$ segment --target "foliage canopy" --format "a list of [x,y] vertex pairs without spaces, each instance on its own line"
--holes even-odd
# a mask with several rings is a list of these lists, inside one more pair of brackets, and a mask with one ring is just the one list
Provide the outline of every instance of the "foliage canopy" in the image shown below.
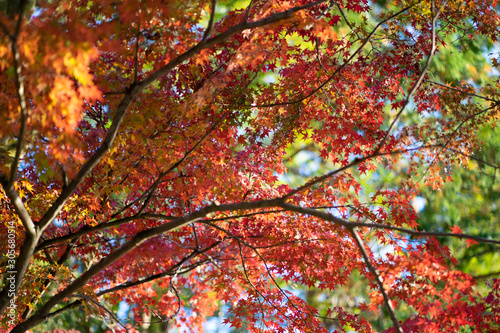
[[[113,320],[118,303],[125,301],[132,306],[133,322],[115,324],[115,330],[132,331],[154,320],[189,331],[202,331],[205,318],[228,306],[225,324],[250,331],[326,332],[321,320],[328,317],[339,331],[374,332],[370,317],[387,315],[391,322],[388,332],[500,332],[500,282],[497,278],[478,289],[465,253],[483,258],[485,248],[491,261],[500,242],[498,220],[493,217],[499,199],[494,149],[484,150],[482,140],[495,134],[500,110],[500,92],[495,47],[500,31],[497,0],[374,1],[360,0],[144,1],[137,0],[19,1],[0,4],[0,220],[3,282],[0,297],[3,329],[21,333],[80,306],[90,313]],[[293,291],[300,286],[334,292],[344,289],[354,297],[351,307],[332,307],[320,312]],[[413,205],[418,195],[446,197],[439,208],[429,204],[420,219]],[[313,160],[311,173],[292,161],[299,153]],[[369,294],[357,297],[356,283],[360,278],[369,282]],[[471,196],[458,195],[460,183],[472,188]],[[476,183],[479,170],[488,174],[487,183]],[[492,210],[477,210],[479,203]]]

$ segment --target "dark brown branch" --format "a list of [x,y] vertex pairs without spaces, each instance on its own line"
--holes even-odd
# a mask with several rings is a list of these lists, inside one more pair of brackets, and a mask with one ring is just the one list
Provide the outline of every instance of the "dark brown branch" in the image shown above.
[[263,19],[252,22],[243,22],[231,28],[220,34],[206,40],[200,42],[190,49],[169,62],[168,64],[155,71],[142,81],[132,85],[118,106],[115,112],[112,123],[104,140],[99,148],[94,154],[82,167],[76,176],[70,183],[66,189],[61,193],[56,201],[38,223],[42,230],[55,218],[62,208],[69,197],[93,168],[97,165],[105,154],[111,147],[123,119],[128,108],[136,96],[151,84],[168,73],[180,64],[194,56],[203,49],[209,48],[223,41],[244,30],[257,28],[288,19],[294,15],[294,13],[313,7],[326,1],[327,0],[321,0],[302,6],[295,7],[285,11],[271,15]]
[[318,210],[285,203],[283,198],[221,205],[210,205],[184,217],[178,218],[166,224],[143,231],[137,234],[129,241],[94,265],[68,286],[50,299],[30,318],[16,327],[17,333],[40,322],[45,316],[49,314],[49,310],[54,306],[83,286],[94,276],[133,249],[145,241],[157,235],[168,232],[202,219],[212,213],[219,212],[269,208],[274,207],[280,207],[287,210],[318,217],[324,220],[333,222],[348,228],[360,227],[379,228],[400,231],[420,237],[425,236],[447,236],[459,238],[471,239],[482,242],[500,244],[500,241],[491,240],[463,234],[444,233],[436,232],[422,232],[389,225],[371,223],[351,222],[338,218],[332,215]]
[[[75,244],[73,243],[67,245],[65,251],[57,261],[57,263],[54,263],[47,249],[44,250],[45,255],[50,264],[53,268],[48,273],[55,277],[57,275],[57,271],[55,268],[56,265],[59,266],[61,265],[68,259]],[[36,305],[38,301],[37,298],[41,298],[41,297],[50,284],[52,283],[53,279],[45,278],[43,282],[42,286],[39,287],[38,294],[33,297],[30,302],[34,306],[27,306],[21,317],[24,321],[30,314],[32,310]]]
[[[19,289],[33,252],[38,241],[40,235],[37,228],[33,222],[24,204],[13,186],[8,186],[8,181],[7,177],[0,173],[0,182],[4,188],[5,193],[10,200],[18,216],[22,222],[25,229],[25,238],[20,250],[20,253],[16,260],[14,272],[15,276],[15,293]],[[8,294],[9,287],[7,283],[0,293],[0,315],[4,311],[10,301]]]
[[494,169],[500,169],[500,165],[497,165],[476,157],[470,154],[465,153],[459,150],[443,146],[443,149],[445,149],[450,151],[456,154],[458,154],[466,157],[493,168]]
[[470,96],[476,97],[486,101],[498,103],[500,101],[492,99],[485,96],[483,96],[473,93],[467,92],[457,88],[449,86],[446,85],[441,83],[429,80],[426,80],[427,83],[431,83],[431,84],[439,86],[443,88],[457,92],[458,92],[465,95]]
[[373,265],[367,252],[363,241],[357,232],[354,228],[349,228],[350,231],[362,255],[366,265],[370,271],[374,276],[381,292],[383,296],[385,304],[395,328],[400,333],[404,333],[397,318],[395,314],[394,308],[390,299],[384,287],[383,283],[383,279],[378,271]]
[[298,12],[318,5],[328,0],[319,0],[308,4],[292,8],[288,10],[271,15],[261,20],[250,22],[244,21],[220,34],[201,42],[173,60],[170,63],[154,72],[147,78],[140,82],[138,86],[141,90],[167,73],[174,67],[195,55],[200,51],[204,49],[209,48],[229,38],[238,33],[248,29],[253,29],[288,19],[292,17],[297,12]]
[[[228,231],[213,224],[208,224],[213,227],[225,233],[230,237],[249,248],[260,258],[265,267],[269,277],[275,286],[280,292],[287,300],[297,312],[302,312],[290,299],[288,296],[279,285],[272,274],[267,264],[266,259],[262,256],[258,250],[258,248],[244,241],[239,237]],[[240,252],[241,254],[241,247]]]
[[[227,108],[228,110],[214,123],[210,127],[200,139],[188,150],[186,152],[184,156],[175,163],[164,172],[160,173],[157,179],[141,196],[119,211],[121,212],[127,208],[126,207],[130,207],[134,204],[138,202],[145,196],[147,197],[139,210],[138,214],[142,213],[152,198],[155,191],[158,187],[161,182],[162,178],[180,166],[208,137],[225,119],[228,114],[232,111],[233,107],[238,100],[244,95],[242,91],[235,100],[235,102]],[[259,69],[245,86],[249,87],[250,83],[254,81],[260,71]],[[113,214],[113,217],[117,216],[120,213],[116,212],[118,213]],[[263,65],[259,68],[262,69]]]
[[21,113],[20,127],[14,160],[11,165],[9,181],[7,185],[9,187],[13,187],[17,175],[17,171],[21,157],[22,152],[25,144],[26,126],[28,114],[27,105],[24,88],[24,80],[22,75],[20,55],[17,44],[17,34],[12,36],[11,41],[11,51],[13,56],[16,90],[18,100]]
[[489,278],[495,276],[500,275],[500,271],[495,271],[497,272],[492,272],[485,274],[477,275],[473,276],[474,279],[478,279],[481,280]]
[[17,21],[14,35],[16,39],[18,38],[21,28],[23,19],[27,5],[28,5],[28,0],[21,0],[20,5],[18,20]]
[[302,214],[314,216],[326,221],[329,221],[345,227],[349,229],[356,227],[362,227],[397,231],[417,237],[452,237],[460,239],[470,239],[481,243],[500,244],[500,240],[494,240],[466,234],[441,232],[430,232],[414,230],[386,224],[361,222],[348,221],[337,217],[331,214],[307,207],[303,207],[283,202],[279,204],[279,206],[289,211],[293,211]]
[[358,38],[358,39],[362,39],[359,34],[355,30],[349,21],[342,8],[336,1],[335,4],[337,8],[338,8],[340,12],[346,23],[353,33],[355,33]]
[[500,100],[499,102],[495,102],[494,104],[487,108],[466,117],[459,124],[448,137],[445,143],[444,144],[440,144],[441,150],[433,159],[422,175],[422,179],[430,169],[436,162],[439,156],[443,150],[447,149],[448,144],[450,143],[452,139],[460,129],[461,128],[470,120],[480,115],[488,112],[493,110],[499,106],[500,106]]
[[38,318],[34,325],[37,325],[48,320],[57,316],[63,313],[78,307],[82,305],[83,304],[82,300],[77,300],[67,305],[62,308],[52,312],[45,316],[41,318]]
[[[2,23],[2,28],[9,37],[11,44],[11,51],[13,58],[14,75],[17,97],[21,114],[20,127],[14,159],[11,165],[9,178],[0,173],[0,183],[4,189],[23,225],[25,229],[26,236],[15,265],[15,272],[14,294],[16,293],[20,286],[32,254],[40,235],[24,204],[15,189],[14,186],[21,157],[25,145],[26,125],[28,116],[27,105],[24,88],[24,80],[22,74],[22,63],[17,43],[23,16],[27,1],[23,0],[20,6],[19,16],[14,34],[10,34],[6,27]],[[8,289],[6,285],[0,293],[0,314],[2,314],[10,301],[10,297],[8,297]]]
[[206,40],[210,35],[212,31],[215,17],[216,4],[216,0],[212,0],[212,3],[210,16],[209,20],[208,25],[204,33],[202,40],[201,40],[202,42]]
[[[171,276],[174,275],[174,271],[180,268],[182,264],[195,257],[200,254],[204,254],[218,245],[221,242],[217,242],[212,245],[202,250],[195,251],[183,259],[178,263],[166,271],[162,273],[156,274],[146,278],[140,279],[136,281],[132,282],[128,282],[118,286],[98,292],[96,295],[99,297],[109,293],[129,288],[167,276]],[[60,309],[50,313],[42,318],[41,318],[39,322],[42,322],[59,315],[65,312],[73,309],[82,305],[82,301],[78,300]],[[184,268],[176,273],[178,274],[184,274],[208,262],[208,260],[203,260],[203,261],[195,263]]]
[[298,187],[286,194],[283,198],[288,198],[314,185],[322,182],[330,178],[335,175],[347,170],[361,163],[376,157],[383,156],[387,156],[408,153],[419,150],[433,148],[441,146],[442,145],[434,144],[432,145],[428,145],[405,149],[397,150],[390,152],[375,152],[372,154],[359,158],[354,159],[351,163],[332,171],[319,177],[316,177],[310,180],[303,185]]
[[96,300],[89,296],[81,294],[75,294],[68,296],[74,298],[85,299],[91,302],[102,309],[107,313],[120,325],[124,328],[127,333],[128,331],[128,330],[126,326],[122,324],[117,316],[110,310],[101,304]]
[[[280,313],[286,318],[290,320],[289,316],[280,309],[274,304],[271,302],[262,294],[251,280],[248,274],[242,250],[242,245],[241,247],[242,241],[238,238],[236,237],[235,239],[237,242],[239,250],[240,257],[244,275],[246,280],[259,296],[265,301],[279,313]],[[300,328],[300,323],[296,323]],[[291,319],[295,322],[297,320],[293,319]]]

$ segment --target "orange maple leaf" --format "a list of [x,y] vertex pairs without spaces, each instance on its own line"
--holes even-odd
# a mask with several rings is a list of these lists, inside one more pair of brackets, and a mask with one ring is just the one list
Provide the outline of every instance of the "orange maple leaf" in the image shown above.
[[452,233],[459,234],[463,234],[463,232],[459,226],[455,225],[452,227],[451,228]]
[[474,244],[478,244],[478,242],[472,239],[466,239],[465,241],[467,244],[467,248],[469,248],[471,244],[476,245]]

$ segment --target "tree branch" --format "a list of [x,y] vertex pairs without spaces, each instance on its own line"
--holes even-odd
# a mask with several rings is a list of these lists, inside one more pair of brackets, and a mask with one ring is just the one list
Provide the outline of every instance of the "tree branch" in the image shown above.
[[336,75],[340,73],[364,48],[370,41],[373,36],[380,27],[387,22],[407,11],[412,8],[416,4],[412,4],[378,23],[363,42],[349,58],[343,64],[336,68],[334,72],[323,82],[320,85],[304,96],[298,99],[287,102],[274,103],[268,104],[250,105],[246,105],[247,107],[258,108],[291,105],[300,103],[312,96],[322,89],[330,82],[334,79]]
[[454,87],[448,86],[444,84],[430,80],[426,80],[426,82],[431,84],[439,86],[446,89],[454,91],[460,93],[470,96],[476,97],[483,100],[496,103],[500,102],[500,101],[484,96],[479,95],[474,93],[467,92],[460,89]]
[[475,279],[481,280],[485,279],[498,275],[500,275],[500,271],[495,271],[497,272],[491,272],[486,274],[476,275],[472,277]]
[[[37,298],[41,298],[41,297],[53,280],[53,278],[48,278],[48,277],[44,279],[42,286],[39,287],[38,294],[39,296],[32,297],[30,302],[34,306],[27,306],[21,317],[24,321],[30,314],[38,302]],[[44,249],[47,258],[50,264],[53,268],[49,271],[51,275],[56,276],[57,272],[55,265],[56,264],[59,266],[63,264],[68,259],[75,244],[73,243],[67,245],[65,251],[57,261],[57,263],[55,263],[51,260],[50,255],[46,249]]]
[[[196,250],[171,267],[167,270],[161,273],[156,274],[134,281],[127,282],[117,286],[98,292],[96,296],[100,296],[117,291],[129,288],[145,283],[153,281],[166,276],[172,275],[174,271],[176,271],[182,267],[186,262],[194,258],[199,255],[204,253],[214,248],[222,242],[218,241],[213,244],[202,250]],[[201,261],[203,262],[193,264],[192,267],[194,268],[200,266],[208,261]]]
[[363,241],[357,232],[354,228],[349,228],[350,231],[362,255],[366,265],[370,271],[375,277],[376,281],[383,296],[385,304],[395,328],[400,333],[404,333],[396,316],[394,310],[392,303],[385,289],[383,284],[383,280],[378,271],[373,265],[367,252],[364,245]]
[[304,184],[291,191],[282,197],[285,198],[289,198],[298,193],[314,185],[322,182],[331,177],[355,166],[363,162],[376,157],[381,156],[387,156],[401,154],[409,153],[415,151],[423,149],[434,148],[442,145],[436,144],[428,145],[405,149],[397,150],[390,152],[375,152],[369,155],[359,158],[355,158],[351,163],[318,177],[313,178]]
[[[201,254],[203,254],[214,248],[222,242],[219,241],[202,250],[194,251],[189,255],[173,266],[166,271],[161,273],[156,274],[149,277],[126,283],[101,291],[96,294],[97,297],[110,293],[117,291],[126,289],[167,276],[171,276],[174,274],[173,271],[179,269],[184,263],[193,258]],[[82,301],[78,300],[60,309],[50,313],[41,318],[40,317],[34,325],[37,325],[38,323],[46,321],[63,313],[70,310],[82,305]],[[203,261],[195,263],[189,266],[185,267],[182,271],[178,271],[177,274],[183,274],[188,272],[210,261],[208,260],[203,260]]]
[[275,207],[281,199],[274,199],[270,200],[266,200],[223,205],[210,205],[184,217],[178,218],[166,224],[137,233],[132,239],[91,267],[64,289],[49,299],[40,309],[24,322],[19,324],[11,333],[23,332],[31,327],[49,313],[50,309],[67,297],[81,288],[93,277],[127,253],[135,248],[145,241],[163,233],[171,231],[184,226],[201,219],[211,213],[229,210],[236,210],[253,209]]
[[210,35],[212,31],[215,17],[216,1],[217,0],[212,0],[212,3],[210,16],[209,20],[208,25],[205,31],[202,39],[201,42],[204,42]]
[[61,193],[56,201],[38,223],[42,230],[55,218],[62,208],[69,197],[88,174],[102,158],[112,145],[122,121],[128,108],[136,96],[143,90],[155,81],[169,72],[178,65],[192,57],[202,50],[213,46],[221,42],[246,29],[253,29],[281,21],[292,17],[294,13],[309,8],[313,7],[326,1],[327,0],[320,0],[315,2],[302,6],[292,8],[283,12],[277,13],[260,20],[252,22],[243,22],[220,34],[209,39],[200,42],[196,45],[153,73],[143,80],[131,86],[117,108],[115,112],[111,126],[103,142],[94,154],[82,167],[76,176],[70,183],[66,189]]
[[282,202],[278,204],[281,207],[286,210],[317,217],[323,220],[332,222],[345,227],[349,229],[357,227],[362,227],[397,231],[417,237],[452,237],[460,239],[471,239],[481,243],[500,244],[500,240],[494,240],[466,234],[441,232],[431,232],[421,231],[385,224],[375,223],[359,222],[347,221],[325,212],[319,211],[316,209],[294,205],[289,203]]
[[[15,282],[14,295],[18,291],[27,268],[32,254],[39,239],[40,234],[38,229],[33,222],[29,213],[21,199],[13,186],[8,186],[8,180],[4,175],[0,173],[0,181],[8,198],[9,198],[13,206],[25,229],[25,238],[20,250],[20,253],[16,260],[14,272]],[[0,314],[4,311],[10,301],[11,297],[8,296],[9,292],[9,284],[6,284],[0,293]]]
[[[246,29],[253,29],[281,21],[291,17],[297,12],[305,9],[310,8],[322,3],[327,0],[321,0],[302,6],[292,8],[283,12],[277,13],[260,20],[252,22],[243,22],[224,32],[218,35],[200,42],[195,46],[177,57],[164,66],[154,72],[145,79],[130,86],[127,93],[120,102],[116,110],[110,127],[101,145],[92,156],[84,164],[80,169],[75,177],[61,193],[57,199],[38,222],[39,232],[41,235],[45,229],[56,217],[62,209],[69,198],[90,172],[101,160],[111,147],[117,134],[126,112],[136,96],[143,90],[155,81],[169,72],[178,65],[192,57],[202,50],[215,45]],[[27,237],[16,264],[23,268],[18,275],[16,283],[20,284],[25,271],[34,252],[35,246],[39,239],[35,237]],[[4,310],[7,304],[4,296],[0,301],[0,314]],[[44,316],[55,304],[49,301],[47,307],[42,307]],[[137,245],[133,239],[125,253],[132,249]],[[28,327],[29,319],[18,327]],[[108,265],[119,258],[122,254],[117,257],[109,260]],[[139,237],[137,241],[141,242],[147,239]],[[65,297],[69,296],[73,291],[65,295]],[[88,280],[82,279],[83,284]],[[7,289],[3,288],[2,295]],[[92,272],[93,276],[97,272]]]
[[16,90],[18,100],[21,113],[20,130],[18,137],[14,160],[11,165],[9,181],[6,187],[13,187],[17,175],[17,171],[25,143],[27,116],[27,106],[21,69],[21,61],[17,43],[17,34],[11,36],[11,51],[13,56]]
[[500,244],[500,241],[491,240],[463,234],[444,233],[436,232],[421,232],[389,225],[371,223],[351,222],[338,218],[330,214],[313,209],[294,205],[284,202],[284,197],[275,199],[219,205],[210,205],[184,217],[178,218],[166,224],[140,232],[129,241],[94,265],[75,280],[71,284],[48,300],[36,313],[24,322],[20,324],[14,329],[14,333],[22,332],[37,323],[48,314],[50,309],[54,306],[86,284],[91,278],[100,272],[127,253],[145,241],[160,234],[171,231],[199,220],[207,216],[211,213],[219,212],[269,208],[274,207],[280,207],[287,210],[318,217],[324,220],[333,222],[349,229],[356,227],[364,227],[377,228],[400,231],[420,237],[425,236],[449,236],[459,238],[471,239],[482,242]]
[[68,234],[63,236],[57,237],[51,239],[45,240],[40,244],[36,247],[35,252],[39,251],[52,246],[55,244],[60,243],[77,238],[84,235],[101,230],[118,226],[123,224],[132,222],[141,219],[168,220],[173,220],[177,217],[165,216],[167,215],[145,213],[140,215],[135,215],[111,221],[94,226],[85,226],[79,230]]
[[199,43],[187,51],[153,73],[147,78],[142,81],[138,84],[138,88],[141,90],[167,73],[179,64],[190,58],[202,50],[213,46],[223,41],[244,30],[253,29],[275,23],[292,17],[297,12],[298,12],[318,5],[328,0],[319,0],[308,4],[292,8],[288,10],[271,15],[261,20],[250,22],[244,21],[220,34]]

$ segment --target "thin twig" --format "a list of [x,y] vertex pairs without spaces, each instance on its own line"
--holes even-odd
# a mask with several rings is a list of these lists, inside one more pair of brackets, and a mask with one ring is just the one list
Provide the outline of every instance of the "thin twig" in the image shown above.
[[95,226],[90,226],[86,225],[79,230],[68,234],[64,236],[56,237],[51,239],[45,240],[35,248],[35,253],[45,248],[51,247],[52,245],[70,240],[84,235],[90,233],[105,229],[111,228],[117,226],[127,223],[133,222],[140,219],[169,220],[173,220],[177,218],[177,217],[163,215],[161,214],[151,214],[146,214],[135,215],[127,217],[114,220],[104,223],[99,224]]
[[12,36],[11,41],[11,50],[13,57],[15,77],[16,91],[21,113],[21,120],[20,127],[14,160],[11,165],[9,182],[7,186],[12,187],[16,179],[18,167],[23,149],[25,144],[26,126],[28,115],[26,98],[25,96],[24,79],[22,75],[20,53],[17,44],[17,34]]
[[435,164],[439,156],[446,148],[456,134],[465,124],[465,123],[474,118],[480,115],[488,112],[500,106],[500,100],[499,102],[495,102],[494,104],[487,108],[477,112],[464,118],[448,137],[445,143],[444,144],[440,144],[441,149],[432,160],[431,162],[422,174],[421,179],[423,179],[432,166]]
[[431,84],[439,86],[443,88],[464,94],[469,96],[473,96],[490,102],[494,102],[498,103],[499,101],[488,97],[479,95],[474,93],[472,93],[453,87],[437,82],[430,80],[426,80],[427,83],[431,83]]
[[134,79],[133,83],[136,84],[138,81],[138,62],[139,44],[140,25],[141,22],[139,20],[136,36],[136,41],[134,59]]
[[346,23],[353,33],[355,33],[358,38],[361,39],[362,39],[358,33],[352,26],[347,18],[347,17],[344,12],[342,8],[339,4],[340,3],[335,2],[336,6],[339,10]]
[[[241,262],[244,274],[247,281],[250,285],[257,293],[257,294],[279,313],[281,313],[286,319],[290,320],[289,316],[285,313],[279,308],[265,297],[258,289],[252,281],[250,280],[246,267],[241,245],[242,243],[239,238],[235,238],[235,241],[236,239],[238,245]],[[296,322],[296,320],[292,318],[293,321],[295,322],[297,326],[302,328],[301,324]]]
[[347,170],[361,163],[376,157],[389,156],[408,153],[419,150],[433,148],[440,146],[441,145],[433,144],[431,145],[425,145],[412,148],[402,149],[396,150],[389,152],[375,152],[369,155],[360,158],[356,158],[350,163],[344,166],[318,177],[314,177],[304,184],[289,192],[281,198],[288,198],[314,185],[322,182],[330,178],[335,175]]

